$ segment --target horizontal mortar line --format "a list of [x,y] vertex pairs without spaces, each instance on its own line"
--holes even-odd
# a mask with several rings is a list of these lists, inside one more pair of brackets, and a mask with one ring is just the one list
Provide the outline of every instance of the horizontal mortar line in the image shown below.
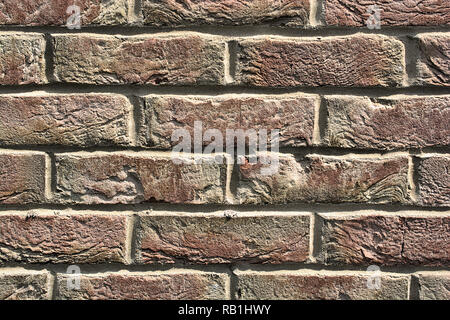
[[129,85],[96,85],[73,83],[49,83],[51,84],[37,85],[7,86],[0,86],[0,94],[26,94],[31,95],[34,91],[37,95],[41,91],[50,94],[67,94],[98,93],[119,94],[131,96],[164,95],[215,96],[234,94],[275,95],[298,94],[335,95],[347,95],[377,97],[384,97],[392,95],[413,95],[417,96],[438,95],[449,95],[449,88],[443,87],[423,87],[415,86],[398,88],[390,87],[297,87],[292,88],[262,87],[250,87],[234,85],[223,85],[175,86]]
[[41,33],[64,34],[73,34],[90,33],[102,35],[128,36],[141,35],[157,35],[159,36],[190,32],[210,36],[235,37],[272,36],[293,37],[297,38],[306,37],[322,37],[345,36],[357,34],[396,36],[409,36],[421,33],[444,33],[450,31],[450,26],[383,26],[377,30],[371,30],[365,27],[313,26],[308,26],[295,28],[287,28],[272,26],[268,24],[261,24],[250,26],[231,26],[221,25],[203,26],[169,27],[133,26],[81,26],[80,30],[74,29],[71,30],[63,26],[0,26],[0,32],[26,32]]
[[290,213],[294,212],[305,213],[342,213],[350,215],[362,212],[373,212],[373,214],[390,214],[394,213],[403,214],[405,213],[431,215],[437,213],[450,214],[450,207],[424,207],[417,205],[385,204],[345,203],[304,203],[296,202],[285,204],[244,205],[220,204],[181,204],[161,202],[142,202],[144,203],[128,204],[64,204],[52,203],[30,204],[14,205],[16,204],[0,204],[0,213],[6,213],[34,211],[42,210],[47,211],[67,211],[68,213],[87,212],[111,212],[131,214],[143,213],[146,212],[151,215],[153,211],[158,213],[162,212],[197,213],[205,213],[205,214],[229,210],[242,214],[259,212],[266,213]]
[[[156,264],[138,265],[140,264],[129,265],[114,263],[110,264],[104,263],[100,264],[90,263],[75,263],[81,268],[81,274],[92,275],[99,273],[122,273],[127,272],[140,273],[189,272],[210,272],[227,274],[231,275],[230,268],[234,271],[251,272],[296,272],[300,273],[305,272],[333,272],[366,273],[368,266],[346,265],[333,265],[298,263],[268,264],[248,264],[242,263],[220,264],[184,264],[180,263],[172,264]],[[22,269],[25,271],[43,271],[47,270],[60,274],[66,273],[67,267],[74,263],[65,263],[57,264],[53,263],[41,264],[11,263],[0,264],[0,272],[13,269]],[[391,273],[401,275],[409,275],[424,272],[432,272],[449,273],[447,266],[430,266],[398,265],[396,266],[380,266],[381,273]]]

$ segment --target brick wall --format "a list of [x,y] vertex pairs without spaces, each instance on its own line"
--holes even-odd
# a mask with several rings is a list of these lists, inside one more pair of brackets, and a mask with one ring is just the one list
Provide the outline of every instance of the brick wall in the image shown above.
[[[0,299],[450,299],[450,1],[441,0],[356,0],[109,0],[0,0]],[[263,174],[264,163],[238,162],[235,153],[201,154],[208,143],[194,141],[193,153],[173,161],[173,132],[181,129],[196,136],[196,121],[224,136],[228,129],[279,129],[279,150],[264,153],[265,157],[278,160],[275,173]],[[73,28],[74,11],[65,11],[74,3],[81,11],[81,29]],[[79,268],[78,276],[71,275],[70,268]]]

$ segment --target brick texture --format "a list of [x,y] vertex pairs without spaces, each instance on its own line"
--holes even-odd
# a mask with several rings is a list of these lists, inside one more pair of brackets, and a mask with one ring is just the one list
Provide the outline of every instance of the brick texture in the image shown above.
[[37,34],[1,33],[0,33],[0,85],[15,85],[38,84],[42,84],[47,82],[46,76],[44,55],[46,45],[43,35]]
[[0,300],[47,300],[51,298],[50,283],[50,274],[45,271],[33,271],[17,269],[0,269]]
[[80,8],[81,24],[82,26],[99,24],[104,25],[112,25],[125,24],[128,20],[128,9],[127,0],[111,0],[107,1],[97,0],[23,0],[19,1],[13,0],[0,0],[0,25],[42,26],[51,25],[60,26],[66,24],[72,13],[67,13],[68,8],[75,4]]
[[71,290],[67,288],[67,275],[59,274],[57,278],[59,291],[58,292],[58,298],[64,300],[68,299],[73,300],[84,300],[88,299],[95,300],[174,300],[182,299],[187,300],[226,299],[226,287],[227,278],[225,275],[213,273],[185,272],[183,273],[167,272],[158,274],[146,273],[148,274],[122,273],[118,274],[112,273],[108,274],[88,275],[82,276],[80,286],[80,290]]
[[262,87],[309,87],[330,86],[353,87],[371,87],[375,86],[388,87],[402,86],[404,75],[404,67],[402,63],[404,56],[404,48],[401,42],[392,38],[381,36],[368,36],[358,35],[356,36],[305,41],[285,40],[279,39],[243,40],[239,42],[237,73],[237,82],[248,85]]
[[416,277],[418,282],[419,288],[419,300],[450,300],[450,272],[423,272],[414,277]]
[[417,82],[424,85],[441,86],[447,87],[450,86],[450,66],[449,62],[450,58],[450,36],[449,32],[444,34],[427,34],[418,36],[420,55],[417,67],[418,69]]
[[262,216],[246,216],[233,217],[224,215],[215,216],[142,216],[141,221],[138,250],[139,261],[146,263],[174,263],[179,261],[204,264],[215,263],[232,263],[236,262],[277,264],[285,262],[303,262],[307,260],[309,255],[309,233],[310,229],[308,216],[284,216],[280,215]]
[[381,265],[410,265],[433,266],[450,266],[450,216],[437,216],[429,217],[366,215],[358,217],[348,218],[324,215],[322,231],[323,260],[329,264],[368,265],[372,264]]
[[450,96],[426,97],[402,97],[394,99],[381,99],[359,98],[348,96],[340,96],[338,97],[329,97],[325,100],[327,116],[327,125],[324,140],[326,146],[365,149],[380,149],[384,150],[432,147],[446,147],[450,145],[450,128],[448,119],[450,118]]
[[370,289],[367,284],[371,277],[370,273],[344,273],[346,272],[326,274],[320,272],[296,273],[278,273],[238,272],[237,275],[238,280],[237,285],[237,298],[245,300],[403,300],[407,298],[408,294],[408,280],[406,276],[381,275],[380,288],[376,288]]
[[143,0],[142,4],[144,20],[144,23],[151,26],[174,27],[197,25],[252,25],[265,23],[266,24],[290,26],[302,26],[308,23],[310,5],[308,0],[277,0],[269,1],[235,0],[217,1],[213,0],[197,1]]
[[421,204],[431,206],[450,206],[450,157],[430,156],[431,157],[419,158],[418,161],[418,169],[417,167],[418,175],[418,190]]

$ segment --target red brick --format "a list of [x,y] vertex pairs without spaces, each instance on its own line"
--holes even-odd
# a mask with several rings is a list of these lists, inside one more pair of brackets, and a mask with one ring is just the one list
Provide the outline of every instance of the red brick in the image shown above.
[[349,148],[372,149],[402,149],[432,147],[445,147],[450,145],[450,96],[420,97],[376,98],[341,96],[326,97],[328,116],[324,142],[327,146]]
[[[57,196],[62,202],[71,203],[100,204],[113,203],[137,203],[149,201],[157,201],[175,203],[223,203],[223,187],[225,183],[226,164],[216,164],[214,156],[194,157],[188,156],[181,158],[181,163],[175,163],[171,153],[158,153],[134,152],[126,153],[121,152],[111,153],[98,152],[94,153],[59,154],[56,155],[57,189]],[[195,161],[201,159],[205,160],[199,164]]]
[[418,157],[417,166],[419,202],[424,205],[431,206],[450,206],[450,157],[446,156],[428,156],[419,158]]
[[265,1],[243,0],[231,0],[217,1],[213,0],[191,1],[151,0],[143,0],[142,4],[144,20],[145,24],[158,27],[165,26],[176,27],[202,25],[248,25],[263,24],[297,26],[303,26],[308,23],[310,6],[309,0],[277,0]]
[[446,0],[371,0],[360,1],[350,0],[324,0],[324,17],[327,25],[355,27],[365,27],[370,16],[369,7],[375,5],[381,10],[381,26],[437,26],[450,24],[450,3]]
[[[252,129],[256,130],[265,129],[269,137],[272,129],[280,129],[280,146],[306,146],[312,144],[314,125],[314,117],[315,107],[320,103],[316,97],[307,95],[296,95],[294,96],[283,96],[277,97],[273,96],[193,97],[154,96],[145,98],[145,116],[146,120],[141,130],[140,138],[143,143],[158,148],[168,149],[178,142],[172,142],[171,137],[174,130],[185,129],[190,133],[193,141],[194,133],[194,121],[202,121],[203,135],[207,129],[218,129],[222,133],[224,146],[226,142],[226,129],[235,130],[240,129],[247,130]],[[209,145],[211,141],[204,141],[204,146]]]
[[48,271],[34,271],[22,269],[9,269],[0,269],[0,300],[46,300],[51,299],[51,292],[50,285],[52,280]]
[[179,261],[198,264],[223,263],[235,263],[239,262],[276,264],[290,262],[305,262],[309,256],[309,234],[310,228],[308,215],[284,215],[280,214],[260,215],[239,214],[235,217],[217,213],[212,215],[191,216],[165,215],[143,215],[140,219],[137,260],[141,263],[175,263]]
[[31,96],[13,95],[0,96],[0,107],[2,111],[0,115],[0,143],[4,145],[59,145],[82,146],[131,145],[130,134],[131,103],[123,96],[100,94],[76,94],[74,95],[45,95]]
[[406,300],[408,297],[408,276],[386,274],[382,273],[380,276],[380,289],[368,287],[368,283],[374,275],[369,272],[323,272],[314,271],[292,272],[259,272],[249,271],[247,272],[237,272],[237,298],[244,300]]
[[365,265],[375,264],[380,265],[388,265],[450,266],[450,217],[443,214],[437,214],[433,216],[422,217],[418,216],[400,216],[375,214],[349,217],[344,217],[340,215],[324,215],[322,232],[323,252],[323,260],[328,264]]
[[224,76],[224,59],[225,45],[224,41],[216,40],[210,37],[201,37],[194,34],[187,33],[183,36],[162,37],[148,36],[137,36],[129,37],[102,35],[79,34],[65,35],[54,35],[54,60],[55,64],[54,73],[57,80],[61,82],[96,84],[136,84],[167,85],[222,84]]
[[418,71],[417,80],[418,84],[438,86],[450,86],[450,36],[449,32],[444,34],[425,34],[418,37],[420,51],[420,55],[418,63]]
[[[270,165],[259,162],[255,164],[246,163],[239,166],[239,183],[237,191],[238,202],[242,204],[280,203],[295,202],[342,203],[348,202],[367,203],[410,203],[408,176],[408,157],[378,158],[335,157],[311,155],[295,159],[292,154],[271,154],[267,158],[271,161]],[[262,172],[270,167],[274,170],[271,172]],[[275,164],[278,157],[278,166]]]
[[67,276],[61,274],[57,275],[59,291],[57,297],[58,299],[81,300],[190,300],[214,300],[218,299],[223,300],[227,298],[226,294],[227,276],[223,274],[214,273],[188,272],[190,271],[180,272],[136,273],[114,273],[85,275],[81,276],[80,290],[71,290],[67,288]]
[[125,216],[116,215],[86,214],[65,214],[44,212],[42,213],[31,211],[24,214],[2,214],[0,221],[0,262],[38,263],[76,263],[125,262],[125,248],[127,233],[127,220]]
[[16,204],[35,203],[44,202],[45,198],[46,181],[45,183],[46,157],[44,153],[32,152],[0,152],[0,204]]
[[0,25],[13,25],[34,26],[55,25],[60,26],[66,24],[71,14],[66,13],[68,7],[75,4],[80,7],[81,21],[81,26],[98,24],[105,25],[110,25],[123,24],[127,22],[128,9],[127,0],[109,0],[107,1],[97,0],[21,0],[0,0]]
[[240,41],[238,47],[237,81],[241,84],[268,87],[295,87],[304,86],[308,87],[329,86],[354,87],[367,87],[380,86],[384,87],[401,86],[404,78],[404,47],[400,41],[385,36],[365,35],[356,35],[347,37],[331,38],[325,38],[318,40],[284,40],[280,38],[266,39],[250,39]]
[[45,72],[45,40],[43,35],[38,34],[8,33],[0,33],[0,85],[14,85],[37,84],[42,84],[47,82]]
[[418,282],[419,296],[419,300],[450,300],[450,272],[446,271],[440,272],[422,272],[415,276]]

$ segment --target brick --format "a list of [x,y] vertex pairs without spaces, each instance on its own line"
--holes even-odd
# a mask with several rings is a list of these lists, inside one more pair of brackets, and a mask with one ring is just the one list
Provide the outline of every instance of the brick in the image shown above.
[[450,156],[427,156],[425,157],[417,158],[417,185],[419,196],[419,201],[422,205],[431,206],[450,206]]
[[368,282],[372,283],[371,280],[373,276],[371,272],[325,272],[315,271],[293,272],[262,272],[246,271],[248,272],[237,271],[237,298],[244,300],[406,300],[408,297],[408,277],[388,274],[381,274],[380,279],[380,289],[368,287]]
[[65,25],[71,15],[66,12],[68,7],[75,4],[80,7],[81,26],[94,25],[115,25],[128,23],[128,9],[127,0],[110,0],[106,1],[98,0],[78,0],[74,2],[73,0],[23,0],[19,1],[13,0],[0,0],[0,25],[42,26],[50,25],[59,26]]
[[34,152],[0,152],[0,204],[16,204],[37,203],[45,201],[45,194],[46,184],[45,179],[46,161],[46,157],[44,153]]
[[182,36],[161,37],[153,36],[137,36],[129,37],[102,35],[72,34],[54,35],[54,74],[57,81],[61,82],[95,84],[135,84],[164,85],[205,85],[222,84],[224,76],[224,62],[225,42],[209,37],[201,37],[194,34],[187,33]]
[[0,33],[0,85],[15,85],[38,84],[42,84],[47,82],[45,68],[45,51],[46,43],[43,35],[37,34],[29,34],[11,33]]
[[450,87],[450,36],[449,32],[444,34],[426,34],[418,36],[419,47],[420,53],[419,60],[417,64],[418,71],[417,78],[417,83],[422,85],[443,86]]
[[0,107],[2,111],[0,115],[0,144],[7,145],[49,145],[80,146],[84,147],[95,146],[130,145],[130,131],[131,105],[125,97],[119,95],[97,94],[76,94],[74,95],[41,95],[35,96],[23,95],[10,95],[0,96]]
[[369,18],[371,14],[369,8],[375,4],[381,11],[381,26],[438,26],[450,24],[450,3],[445,0],[410,0],[406,1],[392,0],[367,0],[363,1],[345,0],[325,0],[323,5],[324,7],[324,18],[327,25],[354,27],[366,27]]
[[268,153],[265,159],[269,160],[271,164],[262,164],[260,160],[257,164],[246,163],[239,165],[239,181],[237,191],[237,202],[243,204],[261,204],[265,203],[274,204],[291,202],[344,203],[348,202],[367,203],[410,203],[408,176],[408,157],[378,158],[368,158],[338,157],[310,155],[295,159],[293,155]]
[[450,272],[442,271],[444,272],[423,272],[415,276],[417,280],[419,292],[419,300],[450,300]]
[[35,271],[20,269],[0,269],[0,300],[47,300],[51,299],[51,292],[50,288],[51,278],[49,272],[45,271]]
[[308,23],[310,6],[309,0],[278,0],[272,1],[237,0],[217,1],[213,0],[195,1],[147,0],[143,0],[142,5],[143,15],[145,24],[157,27],[177,27],[203,25],[248,25],[265,24],[291,26],[303,26]]
[[[140,140],[142,144],[163,149],[169,149],[178,142],[171,142],[172,133],[176,130],[183,129],[189,131],[193,142],[194,134],[194,121],[202,121],[203,135],[207,129],[218,129],[222,134],[225,147],[226,142],[226,130],[251,129],[258,130],[265,129],[269,137],[272,129],[280,129],[280,135],[279,143],[283,146],[307,146],[312,145],[315,106],[320,104],[316,96],[303,95],[274,97],[268,96],[236,96],[230,97],[226,96],[216,97],[191,97],[153,96],[145,98],[145,120],[140,129]],[[204,146],[210,145],[211,141],[204,139]]]
[[334,96],[325,98],[326,109],[328,114],[327,127],[325,131],[324,144],[333,147],[368,149],[380,149],[387,150],[432,147],[445,147],[450,145],[450,96],[420,97],[375,98],[343,96]]
[[330,86],[353,87],[371,87],[375,86],[388,87],[402,86],[404,75],[404,48],[401,42],[390,37],[371,35],[356,35],[347,37],[325,38],[317,40],[284,40],[280,38],[264,39],[249,39],[239,41],[238,46],[236,79],[239,84],[262,87],[307,87]]
[[26,214],[3,214],[0,220],[0,262],[41,263],[78,263],[125,262],[125,248],[127,233],[127,220],[125,216],[116,215],[112,216],[97,214],[58,214],[46,212],[42,213],[31,211]]
[[126,153],[121,152],[111,153],[100,152],[94,153],[85,153],[81,152],[70,154],[56,154],[57,196],[62,202],[73,203],[96,204],[136,203],[154,201],[177,203],[191,203],[195,204],[223,202],[223,185],[225,184],[226,164],[216,163],[214,156],[203,156],[172,158],[172,153],[158,153],[134,152]]
[[450,217],[443,214],[430,215],[425,217],[417,215],[407,215],[403,216],[375,214],[347,217],[323,214],[322,240],[323,246],[323,261],[328,264],[365,265],[375,264],[387,266],[400,265],[443,266],[450,266]]
[[140,225],[138,233],[137,260],[141,263],[175,263],[179,261],[198,264],[227,263],[243,262],[248,263],[263,263],[274,264],[306,261],[309,256],[309,216],[305,215],[257,214],[259,215],[239,214],[235,217],[217,213],[218,214],[196,216],[160,215],[144,215],[140,217]]
[[226,286],[228,281],[227,276],[223,274],[182,271],[177,272],[139,273],[113,273],[89,275],[85,275],[81,276],[80,290],[69,290],[67,287],[67,276],[63,274],[58,274],[57,278],[59,291],[57,297],[61,300],[161,300],[222,300],[226,299]]

